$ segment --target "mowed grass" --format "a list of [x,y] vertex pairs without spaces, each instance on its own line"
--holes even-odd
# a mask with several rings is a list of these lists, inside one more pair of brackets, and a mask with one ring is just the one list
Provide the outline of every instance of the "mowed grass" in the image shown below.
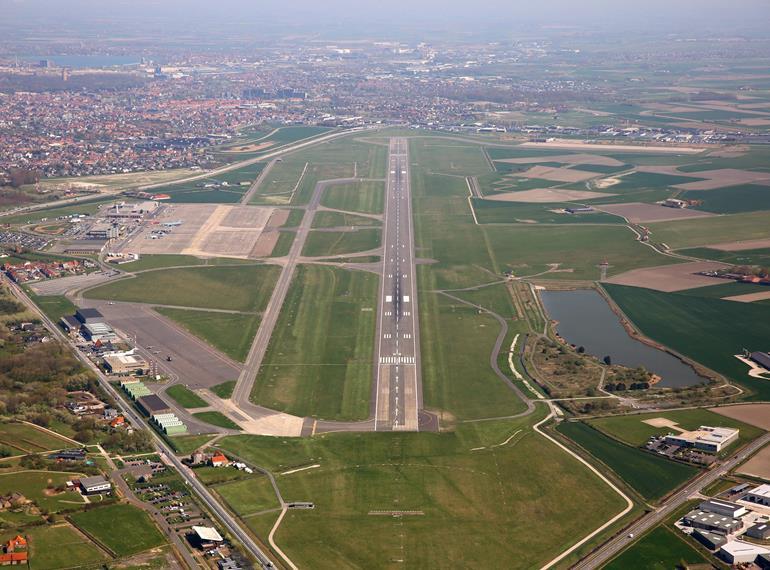
[[206,412],[202,412],[194,413],[193,416],[197,419],[205,423],[223,428],[236,430],[240,430],[240,427],[220,412],[214,411],[210,411]]
[[28,424],[16,423],[0,423],[0,445],[13,449],[20,455],[64,448],[72,445],[72,443]]
[[370,217],[366,217],[342,212],[328,211],[318,211],[314,217],[312,227],[317,228],[347,227],[360,226],[380,226],[381,224],[379,220]]
[[582,447],[612,470],[631,487],[647,500],[655,501],[661,498],[699,473],[697,468],[669,460],[626,445],[607,436],[583,422],[561,422],[557,428],[561,433]]
[[85,503],[79,494],[72,492],[50,493],[46,491],[48,487],[54,488],[65,485],[67,481],[79,475],[75,473],[69,473],[38,471],[19,471],[10,473],[0,473],[0,495],[4,496],[16,492],[20,492],[28,499],[32,500],[42,509],[46,509],[51,512],[58,512],[63,510],[76,508]]
[[640,539],[603,567],[603,570],[626,570],[630,568],[643,568],[647,570],[672,570],[676,568],[680,568],[683,561],[689,565],[702,564],[706,566],[711,566],[708,558],[688,542],[685,536],[664,526],[658,526]]
[[745,348],[752,350],[767,350],[767,340],[770,336],[770,306],[756,303],[742,303],[617,285],[605,284],[604,288],[625,314],[646,336],[738,382],[752,392],[751,399],[770,399],[770,383],[749,377],[747,366],[734,357]]
[[178,454],[183,455],[188,455],[205,444],[212,439],[213,435],[186,435],[182,436],[173,436],[171,439],[175,447]]
[[770,237],[770,228],[768,224],[768,215],[764,212],[753,212],[745,214],[737,214],[715,217],[669,222],[652,223],[648,225],[652,233],[651,239],[658,243],[665,243],[672,248],[689,248],[727,242],[760,239]]
[[[715,413],[705,409],[691,409],[687,410],[668,411],[608,417],[589,420],[588,423],[602,431],[633,446],[643,446],[651,436],[677,432],[669,428],[657,428],[643,422],[653,418],[665,418],[677,423],[680,428],[688,430],[694,430],[701,426],[724,427],[737,428],[741,431],[737,444],[742,445],[754,439],[764,433],[761,429]],[[726,449],[735,450],[735,443]]]
[[20,533],[16,532],[3,536],[4,541],[19,533],[25,535],[28,541],[29,555],[29,569],[34,570],[57,570],[63,568],[89,567],[104,561],[106,557],[98,547],[87,541],[68,524],[62,523],[52,526],[43,526],[27,528]]
[[230,398],[236,384],[235,380],[229,381],[218,384],[212,387],[211,391],[221,398],[226,399]]
[[199,396],[189,389],[181,384],[177,384],[168,388],[165,393],[184,408],[198,408],[207,407],[208,403]]
[[274,266],[263,265],[236,267],[208,267],[169,269],[139,274],[135,277],[121,280],[89,290],[85,294],[87,298],[205,308],[244,311],[263,311],[275,285],[280,269]]
[[[275,538],[298,567],[329,568],[377,568],[397,557],[405,566],[417,568],[440,568],[456,566],[461,559],[463,566],[483,568],[498,567],[503,560],[506,568],[537,568],[622,509],[623,501],[578,462],[531,430],[530,419],[466,424],[450,433],[330,434],[307,439],[291,439],[249,436],[229,437],[219,441],[222,448],[277,473],[318,462],[322,467],[276,477],[283,496],[315,502],[313,511],[289,511]],[[424,513],[405,517],[379,516],[369,513],[404,510]],[[254,528],[267,529],[267,525],[254,521]],[[491,447],[513,436],[507,445]]]
[[262,511],[281,507],[268,477],[264,475],[255,475],[248,478],[221,484],[215,487],[216,492],[223,498],[230,508],[242,517],[253,515]]
[[56,295],[46,296],[36,295],[26,288],[26,291],[30,298],[40,309],[40,310],[56,324],[64,315],[73,315],[77,311],[78,307],[73,303],[64,295]]
[[162,315],[170,319],[189,332],[236,361],[243,362],[246,358],[261,321],[259,315],[252,314],[224,313],[160,307],[154,309]]
[[617,216],[597,211],[586,213],[559,213],[551,211],[581,206],[580,204],[572,203],[562,203],[532,204],[496,201],[473,198],[472,202],[478,221],[483,224],[500,223],[537,223],[560,224],[579,224],[583,223],[602,224],[614,224],[623,223],[623,219]]
[[328,256],[352,253],[375,249],[381,245],[382,233],[379,228],[373,229],[368,228],[351,231],[334,232],[330,231],[310,231],[301,255],[312,257]]
[[133,505],[119,503],[93,509],[71,515],[72,522],[100,543],[119,556],[126,556],[138,553],[165,544],[165,539],[146,513]]
[[252,400],[266,406],[299,415],[330,419],[363,419],[368,417],[377,303],[379,280],[372,274],[324,266],[300,265],[297,271],[283,307],[252,393]]
[[385,182],[361,181],[354,183],[330,186],[326,189],[321,201],[322,205],[331,208],[353,212],[357,212],[373,214],[379,214],[383,212],[384,204]]

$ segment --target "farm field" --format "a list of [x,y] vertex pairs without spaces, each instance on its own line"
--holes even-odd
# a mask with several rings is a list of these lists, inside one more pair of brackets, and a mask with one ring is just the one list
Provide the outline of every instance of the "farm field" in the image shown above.
[[[411,567],[444,567],[459,559],[476,567],[492,567],[504,559],[508,568],[535,568],[620,510],[624,503],[578,462],[533,432],[529,419],[464,424],[452,433],[331,434],[304,440],[248,436],[228,437],[219,441],[222,448],[277,473],[299,466],[318,462],[322,467],[276,478],[283,495],[313,501],[317,507],[313,511],[289,512],[276,535],[276,540],[297,565],[322,568],[355,567],[377,567],[395,551]],[[401,517],[377,516],[376,511],[415,511],[422,514]],[[526,515],[532,512],[547,513],[547,519]],[[489,447],[513,437],[507,446]],[[580,504],[592,504],[592,510],[580,509]],[[267,525],[250,518],[259,529]],[[565,492],[575,500],[563,501]]]
[[[63,568],[88,567],[104,562],[107,557],[95,545],[87,541],[68,524],[64,523],[59,523],[52,526],[41,526],[25,529],[23,533],[27,536],[29,552],[29,570],[57,570]],[[7,540],[11,535],[4,535],[2,540]]]
[[710,565],[707,557],[687,541],[685,537],[680,535],[675,531],[661,525],[655,528],[604,566],[602,570],[623,570],[634,567],[652,570],[670,570],[678,567],[683,561],[689,565],[704,564]]
[[189,332],[236,361],[243,362],[247,356],[261,320],[259,316],[254,314],[225,313],[161,307],[154,309],[160,314],[170,319]]
[[378,288],[379,280],[372,274],[323,266],[300,265],[289,290],[252,393],[252,401],[297,415],[329,419],[363,419],[368,417]]
[[[734,357],[745,347],[759,351],[770,337],[770,306],[757,303],[743,303],[655,291],[647,289],[608,284],[603,284],[605,290],[631,321],[648,337],[728,377],[750,390],[749,399],[770,399],[770,383],[748,377],[748,367]],[[723,323],[741,323],[741,327],[725,327]]]
[[239,430],[240,427],[220,412],[214,411],[203,412],[193,413],[193,416],[199,420],[208,424],[228,429]]
[[579,445],[610,468],[632,488],[647,500],[654,501],[660,499],[696,475],[699,470],[688,465],[678,463],[621,443],[603,434],[597,430],[582,422],[562,422],[557,426],[558,431]]
[[682,195],[682,199],[702,201],[694,209],[723,214],[731,214],[757,211],[770,209],[770,186],[754,185],[742,185],[719,189],[695,191],[687,191]]
[[716,218],[707,218],[669,222],[653,223],[648,225],[652,234],[651,239],[658,243],[665,243],[672,249],[689,248],[717,243],[768,238],[767,214],[763,212],[728,215]]
[[633,446],[642,447],[652,435],[663,435],[676,431],[669,428],[657,428],[643,422],[653,418],[665,418],[674,422],[682,429],[693,430],[703,425],[719,427],[728,427],[741,429],[737,447],[734,443],[728,449],[732,452],[737,448],[762,435],[763,430],[753,426],[715,413],[705,409],[691,409],[674,411],[656,412],[645,414],[636,414],[594,419],[587,421],[590,425],[611,436]]
[[87,298],[191,307],[240,311],[262,311],[266,305],[280,270],[276,266],[258,265],[237,267],[208,267],[169,269],[140,274],[136,277],[121,280],[89,290],[84,294]]
[[766,446],[737,468],[735,472],[762,479],[766,481],[770,481],[770,447]]
[[129,504],[114,504],[72,514],[71,519],[74,524],[113,552],[118,556],[125,556],[141,552],[164,544],[164,538],[145,512]]
[[20,492],[28,499],[33,501],[42,509],[46,509],[51,512],[57,512],[68,509],[76,508],[84,504],[83,498],[78,493],[65,491],[59,492],[47,492],[48,485],[55,487],[63,486],[71,479],[77,477],[78,473],[69,473],[42,471],[32,471],[26,470],[7,473],[0,473],[0,494],[5,495],[15,492]]
[[723,284],[711,285],[678,291],[679,294],[689,295],[698,297],[719,298],[762,292],[770,290],[767,286],[757,284],[728,281]]
[[70,446],[70,442],[29,425],[20,423],[0,423],[0,444],[4,447],[12,450],[19,455],[44,451],[60,449]]
[[383,211],[385,186],[384,182],[363,181],[359,182],[329,186],[320,200],[322,205],[330,208],[354,212],[373,214],[381,214]]
[[382,233],[380,229],[371,229],[367,228],[350,231],[335,232],[331,231],[310,231],[302,252],[302,256],[313,257],[323,257],[360,252],[378,248],[381,243]]
[[726,251],[703,247],[705,248],[694,248],[677,250],[684,255],[699,257],[731,264],[742,265],[770,265],[770,249],[753,249],[737,251]]
[[201,398],[191,390],[180,384],[176,384],[168,388],[165,393],[181,406],[185,408],[196,408],[207,407],[208,403]]

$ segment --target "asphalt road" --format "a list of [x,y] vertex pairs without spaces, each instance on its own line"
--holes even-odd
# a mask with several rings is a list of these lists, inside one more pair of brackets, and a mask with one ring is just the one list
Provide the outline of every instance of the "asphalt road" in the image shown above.
[[414,431],[419,429],[419,411],[422,407],[422,394],[420,372],[419,337],[416,288],[415,284],[416,276],[409,173],[408,143],[405,138],[391,138],[389,145],[388,172],[386,182],[384,229],[383,272],[381,281],[375,359],[375,430],[407,430]]
[[576,564],[576,568],[592,570],[601,567],[618,554],[632,542],[628,537],[631,533],[638,538],[668,517],[691,497],[730,471],[751,455],[770,442],[770,433],[767,433],[743,448],[736,454],[717,467],[705,472],[667,500],[657,509],[651,512],[623,531],[623,533],[605,543],[597,550]]
[[[220,522],[243,546],[259,563],[262,568],[275,568],[273,562],[254,540],[237,523],[235,519],[225,508],[221,506],[205,486],[198,481],[191,469],[185,465],[175,456],[173,451],[143,420],[131,405],[125,405],[123,397],[109,382],[99,369],[79,351],[73,347],[74,354],[90,369],[96,374],[103,388],[118,402],[122,412],[134,426],[143,426],[150,434],[157,450],[165,462],[176,468],[185,483],[193,489],[202,501]],[[57,338],[65,344],[72,346],[70,341],[48,317],[42,313],[23,291],[9,280],[5,280],[11,291],[33,311],[38,314],[42,321]]]

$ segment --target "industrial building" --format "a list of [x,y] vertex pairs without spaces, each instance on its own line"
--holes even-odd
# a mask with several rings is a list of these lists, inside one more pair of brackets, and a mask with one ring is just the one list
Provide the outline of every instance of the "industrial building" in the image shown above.
[[666,443],[683,447],[690,447],[714,453],[718,453],[724,448],[738,439],[739,435],[739,429],[717,427],[701,426],[696,430],[690,431],[686,431],[676,434],[669,434],[665,436]]
[[104,318],[101,312],[96,309],[90,308],[81,308],[76,311],[75,316],[78,321],[82,324],[85,324],[91,322],[103,322]]
[[694,528],[722,533],[726,535],[733,534],[743,529],[743,521],[734,518],[705,511],[699,509],[695,509],[683,517],[682,521],[684,525]]
[[758,522],[749,528],[745,533],[746,536],[757,539],[762,540],[766,540],[770,539],[770,525],[766,522]]
[[168,435],[177,435],[187,433],[187,427],[173,412],[163,412],[165,413],[153,414],[151,419],[162,432]]
[[711,499],[700,503],[698,508],[703,511],[713,513],[732,518],[739,518],[748,513],[748,509],[745,507],[736,503],[715,499]]
[[170,412],[171,409],[158,395],[152,394],[142,396],[137,399],[136,402],[141,411],[148,416],[152,416],[166,412]]
[[743,498],[743,500],[765,506],[770,506],[770,484],[762,484],[750,490]]
[[101,322],[88,322],[81,327],[81,332],[84,338],[92,342],[110,342],[118,340],[118,336],[108,324]]
[[761,546],[751,543],[734,540],[722,545],[717,556],[729,564],[734,565],[752,563],[761,555],[770,554],[770,550]]
[[137,380],[131,381],[124,381],[120,383],[121,388],[127,393],[132,400],[136,400],[141,397],[151,395],[152,391],[142,382]]
[[697,529],[692,532],[691,536],[709,550],[714,551],[726,543],[727,541],[726,537],[721,534]]
[[71,315],[66,315],[61,318],[59,323],[66,333],[72,336],[76,336],[79,331],[81,323],[75,316]]
[[148,368],[148,364],[141,356],[134,354],[116,354],[105,356],[104,361],[105,367],[109,373],[117,375],[142,374]]

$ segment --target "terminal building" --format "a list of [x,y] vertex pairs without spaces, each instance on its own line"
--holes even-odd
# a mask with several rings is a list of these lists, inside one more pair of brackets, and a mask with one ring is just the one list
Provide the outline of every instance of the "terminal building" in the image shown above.
[[739,429],[717,427],[701,426],[696,430],[690,431],[686,431],[676,434],[670,434],[664,437],[667,444],[683,447],[690,447],[713,453],[717,453],[738,439],[739,435]]
[[148,364],[141,356],[134,354],[116,354],[105,356],[104,361],[105,367],[109,373],[116,375],[142,374],[148,368]]

